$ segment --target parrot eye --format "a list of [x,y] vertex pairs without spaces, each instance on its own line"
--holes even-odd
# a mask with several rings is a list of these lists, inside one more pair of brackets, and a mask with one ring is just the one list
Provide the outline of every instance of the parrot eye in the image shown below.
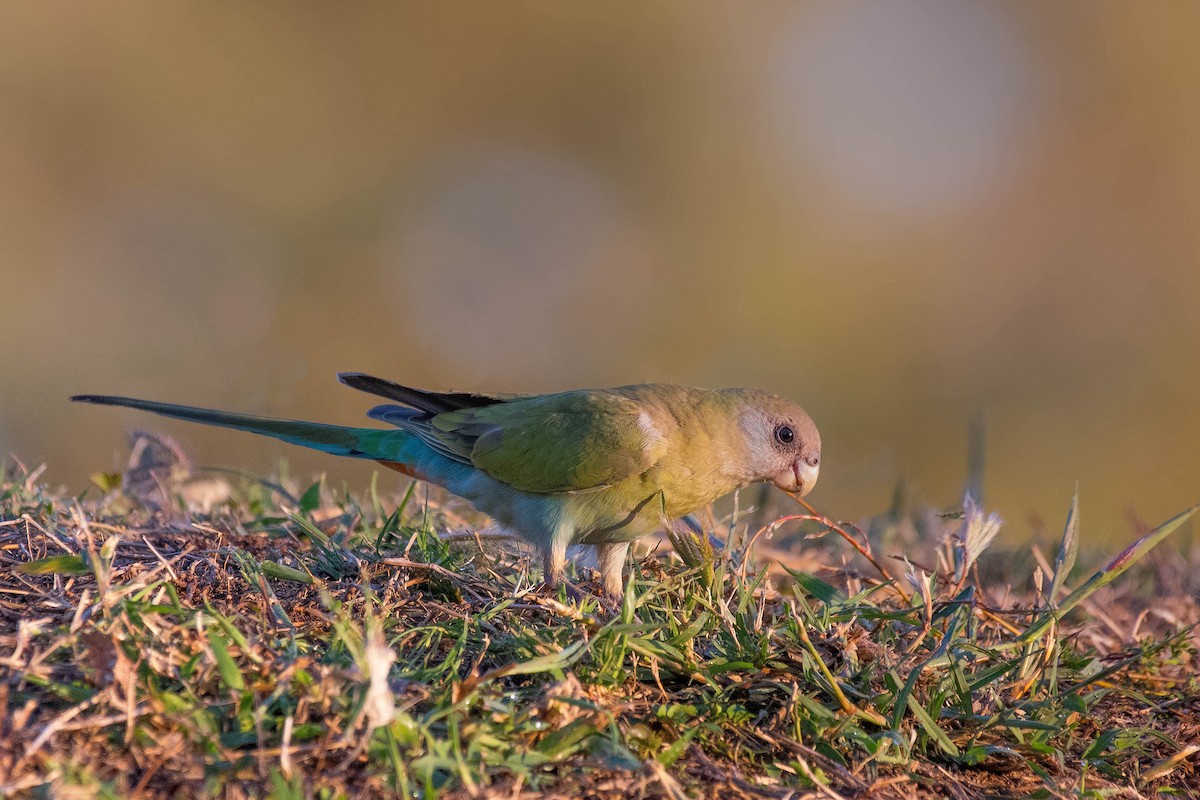
[[781,425],[775,429],[775,436],[776,440],[783,444],[790,444],[794,442],[795,438],[795,432],[789,425]]

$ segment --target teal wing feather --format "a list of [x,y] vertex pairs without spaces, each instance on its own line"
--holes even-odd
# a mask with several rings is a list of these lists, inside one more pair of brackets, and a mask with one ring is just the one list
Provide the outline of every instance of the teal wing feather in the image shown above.
[[438,451],[468,462],[485,473],[516,488],[534,493],[549,493],[596,490],[649,470],[666,453],[667,439],[636,401],[607,390],[585,390],[558,394],[529,397],[476,408],[467,408],[438,414],[429,420],[428,438],[436,440]]

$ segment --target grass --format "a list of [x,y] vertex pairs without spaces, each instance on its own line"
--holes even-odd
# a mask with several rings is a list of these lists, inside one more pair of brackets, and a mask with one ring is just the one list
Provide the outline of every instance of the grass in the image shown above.
[[[732,544],[721,553],[699,540],[639,555],[619,611],[545,595],[527,553],[507,541],[477,534],[483,520],[452,499],[415,485],[395,496],[279,481],[201,478],[157,466],[97,478],[81,499],[50,490],[18,465],[6,467],[0,489],[0,795],[4,797],[571,797],[1200,797],[1200,579],[1175,542],[1152,549],[1191,518],[1186,510],[1107,562],[1082,547],[1077,503],[1051,559],[1034,548],[1000,553],[991,540],[999,522],[970,505],[959,518],[885,513],[862,535],[840,524],[880,568],[848,546],[819,514],[747,527],[752,511],[713,527]],[[925,540],[906,534],[915,518]]]

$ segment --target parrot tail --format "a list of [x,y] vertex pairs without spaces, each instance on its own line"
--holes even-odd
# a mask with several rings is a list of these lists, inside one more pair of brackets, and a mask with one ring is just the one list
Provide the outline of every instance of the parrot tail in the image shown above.
[[349,427],[264,417],[114,396],[96,395],[76,395],[70,400],[103,405],[129,407],[179,419],[240,430],[271,437],[293,444],[318,450],[335,455],[372,459],[380,461],[406,461],[406,446],[413,440],[405,431]]

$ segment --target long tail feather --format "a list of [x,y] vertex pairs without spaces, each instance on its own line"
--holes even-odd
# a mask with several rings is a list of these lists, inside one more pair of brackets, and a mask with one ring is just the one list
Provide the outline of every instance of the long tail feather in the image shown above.
[[135,408],[165,416],[255,433],[335,455],[382,460],[403,460],[403,448],[409,435],[403,431],[348,427],[301,421],[272,418],[115,396],[95,395],[76,395],[71,400],[95,404]]

